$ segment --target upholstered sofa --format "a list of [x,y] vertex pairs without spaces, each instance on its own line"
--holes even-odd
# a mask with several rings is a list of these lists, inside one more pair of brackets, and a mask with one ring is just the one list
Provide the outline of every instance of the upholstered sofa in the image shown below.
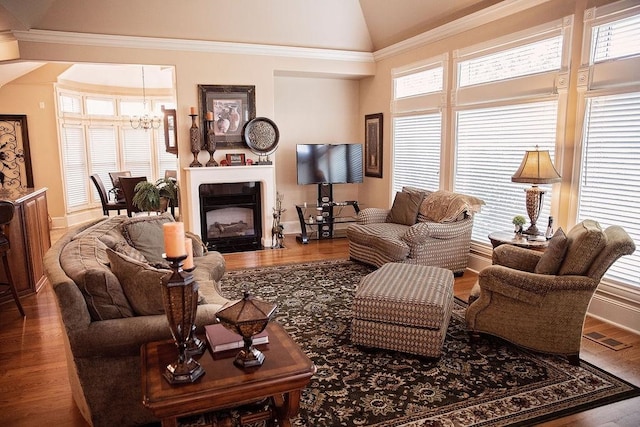
[[406,186],[401,192],[397,192],[391,209],[375,208],[365,208],[358,213],[358,222],[347,227],[347,235],[349,242],[349,254],[351,259],[380,267],[385,263],[396,262],[433,266],[449,269],[457,275],[463,274],[467,266],[474,215],[485,202],[475,197],[447,191],[430,191]]
[[[160,278],[169,271],[161,268],[163,247],[162,223],[174,220],[169,214],[128,218],[123,215],[99,220],[71,229],[52,246],[45,256],[46,275],[54,291],[63,324],[68,373],[74,400],[86,420],[93,426],[129,426],[146,424],[157,421],[142,404],[140,350],[142,343],[172,338],[166,318],[163,313]],[[192,235],[194,242],[195,279],[199,285],[200,301],[197,312],[196,324],[201,328],[206,324],[215,323],[215,313],[227,300],[219,294],[218,282],[226,270],[224,259],[218,252],[207,252],[197,237]]]
[[613,263],[622,256],[632,254],[635,250],[635,244],[629,235],[619,226],[611,226],[603,230],[597,221],[585,220],[573,227],[566,235],[560,228],[550,241],[545,253],[504,244],[494,249],[492,265],[482,270],[469,298],[470,303],[465,316],[468,329],[474,335],[484,333],[500,337],[517,345],[540,352],[567,356],[571,363],[578,364],[583,325],[588,307],[602,277]]

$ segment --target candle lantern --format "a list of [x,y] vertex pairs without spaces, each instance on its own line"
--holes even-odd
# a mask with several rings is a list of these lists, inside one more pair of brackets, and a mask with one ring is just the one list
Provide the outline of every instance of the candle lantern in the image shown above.
[[199,167],[203,166],[198,160],[198,155],[202,148],[200,132],[197,125],[196,120],[198,116],[192,109],[190,116],[192,119],[192,124],[190,128],[190,137],[191,151],[194,157],[193,162],[188,166],[193,167]]
[[241,368],[248,368],[261,366],[265,358],[264,354],[253,346],[253,336],[263,331],[275,313],[277,305],[253,298],[246,290],[242,299],[234,303],[228,303],[219,310],[216,315],[222,325],[233,332],[242,336],[244,343],[244,347],[237,355],[234,361],[235,365]]
[[207,129],[207,134],[206,132],[207,139],[206,148],[209,154],[209,160],[206,164],[207,167],[214,167],[219,166],[218,162],[214,159],[214,155],[216,148],[216,143],[214,137],[214,129],[213,114],[210,112],[208,112],[206,117]]

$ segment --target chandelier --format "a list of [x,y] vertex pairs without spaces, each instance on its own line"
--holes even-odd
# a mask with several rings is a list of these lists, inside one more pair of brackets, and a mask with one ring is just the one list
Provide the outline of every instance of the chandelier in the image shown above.
[[147,109],[146,92],[145,84],[144,65],[142,68],[142,79],[143,101],[143,110],[142,115],[138,116],[137,115],[130,117],[130,121],[132,129],[141,129],[148,130],[152,128],[157,130],[160,126],[161,122],[161,117],[154,115],[150,115]]

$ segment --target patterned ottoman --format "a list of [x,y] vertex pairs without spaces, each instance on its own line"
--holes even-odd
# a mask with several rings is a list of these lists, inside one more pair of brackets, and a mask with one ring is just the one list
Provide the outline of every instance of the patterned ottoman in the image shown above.
[[352,342],[358,345],[388,349],[430,357],[440,357],[453,306],[453,292],[454,276],[450,270],[437,267],[398,263],[387,263],[374,272],[363,278],[356,291],[352,308],[353,312],[352,329]]

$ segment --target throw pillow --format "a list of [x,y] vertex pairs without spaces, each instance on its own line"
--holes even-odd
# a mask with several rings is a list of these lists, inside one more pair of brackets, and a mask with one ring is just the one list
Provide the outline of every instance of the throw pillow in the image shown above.
[[558,228],[550,240],[546,250],[545,251],[538,262],[533,273],[542,274],[554,275],[558,272],[566,254],[568,240],[562,228]]
[[150,264],[160,264],[164,262],[162,255],[164,251],[164,238],[162,225],[167,222],[174,222],[173,217],[168,212],[161,215],[144,215],[128,218],[122,225],[122,233],[127,241],[131,246],[139,251]]
[[568,243],[567,252],[558,274],[561,275],[583,275],[587,273],[593,262],[607,244],[607,237],[599,223],[593,220],[585,220],[572,228],[567,235]]
[[391,209],[386,219],[386,222],[406,225],[410,226],[415,224],[422,199],[422,195],[418,193],[408,192],[397,192]]
[[125,255],[107,248],[107,254],[109,258],[112,271],[118,279],[126,297],[133,310],[136,315],[154,315],[164,313],[164,308],[162,292],[162,278],[171,273],[169,270],[163,270],[157,269],[146,264],[135,260]]

